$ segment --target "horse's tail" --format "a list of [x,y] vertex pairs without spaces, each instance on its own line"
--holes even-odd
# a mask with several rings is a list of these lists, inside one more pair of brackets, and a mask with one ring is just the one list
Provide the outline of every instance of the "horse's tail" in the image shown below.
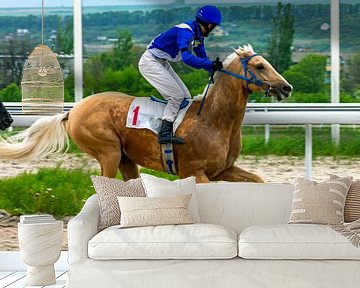
[[16,160],[29,161],[33,159],[42,157],[51,154],[56,154],[63,153],[69,146],[69,139],[66,128],[66,124],[69,112],[45,117],[39,119],[35,122],[27,129],[15,135],[5,139],[0,137],[0,158],[3,158],[11,160]]

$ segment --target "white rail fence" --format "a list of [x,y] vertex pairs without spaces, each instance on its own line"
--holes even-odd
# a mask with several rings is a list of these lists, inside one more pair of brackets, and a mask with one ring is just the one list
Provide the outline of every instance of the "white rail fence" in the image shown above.
[[[360,124],[360,104],[355,103],[347,104],[320,104],[276,103],[272,104],[256,103],[248,103],[243,125],[305,125],[305,176],[308,180],[312,178],[312,125],[329,124],[344,124],[342,125]],[[44,116],[32,115],[21,115],[21,103],[15,102],[8,102],[3,104],[12,115],[14,120],[13,127],[28,127],[38,119]],[[65,103],[65,111],[70,110],[75,103]],[[265,138],[269,138],[269,132],[266,132]],[[207,113],[204,109],[203,113]]]

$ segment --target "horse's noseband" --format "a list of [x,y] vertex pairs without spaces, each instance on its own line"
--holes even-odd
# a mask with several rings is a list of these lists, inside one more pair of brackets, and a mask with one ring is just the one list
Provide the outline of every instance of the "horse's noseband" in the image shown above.
[[[259,87],[262,88],[262,86],[267,85],[268,87],[264,90],[262,89],[267,97],[271,89],[271,85],[269,82],[263,81],[257,78],[250,70],[247,66],[249,60],[256,56],[260,56],[256,53],[254,53],[254,54],[248,57],[244,58],[240,58],[241,63],[243,67],[244,72],[244,76],[239,74],[237,74],[227,70],[221,69],[220,72],[227,74],[240,79],[245,80],[247,89],[249,94],[253,93],[252,92],[249,88],[249,84],[254,84]],[[246,77],[247,73],[251,76],[250,78]]]

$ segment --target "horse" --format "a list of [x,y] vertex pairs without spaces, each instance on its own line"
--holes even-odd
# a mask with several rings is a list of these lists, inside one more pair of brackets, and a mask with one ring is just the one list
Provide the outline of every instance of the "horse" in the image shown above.
[[13,120],[10,114],[6,109],[1,101],[0,102],[0,130],[4,130],[10,127],[13,121]]
[[[183,121],[177,130],[177,134],[186,140],[186,144],[174,145],[174,156],[177,175],[181,178],[195,176],[197,183],[214,181],[265,182],[260,176],[235,166],[234,164],[241,150],[241,124],[243,120],[249,94],[253,91],[265,91],[270,96],[276,96],[279,102],[291,95],[292,87],[262,56],[255,53],[251,45],[246,45],[234,50],[224,62],[224,73],[217,72],[214,78],[215,84],[210,87],[201,115],[197,115],[197,111],[200,105],[200,101],[194,101],[188,110]],[[134,129],[126,128],[126,122],[128,110],[134,97],[118,92],[103,92],[85,98],[78,102],[69,112],[39,119],[27,129],[9,139],[0,141],[0,157],[28,160],[53,153],[60,153],[68,144],[69,136],[82,151],[97,159],[101,168],[101,175],[110,178],[115,178],[119,169],[125,181],[139,177],[138,165],[160,171],[165,171],[163,164],[160,145],[154,132],[146,129]]]

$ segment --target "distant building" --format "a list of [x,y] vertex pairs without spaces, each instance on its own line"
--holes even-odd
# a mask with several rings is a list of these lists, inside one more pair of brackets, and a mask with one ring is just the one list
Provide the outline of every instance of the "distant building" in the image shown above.
[[13,39],[13,35],[12,34],[8,34],[10,35],[6,35],[4,38],[4,41],[7,42],[11,41]]
[[[330,84],[331,82],[331,55],[327,55],[326,68],[325,66],[327,78],[325,79],[325,83]],[[345,60],[341,55],[340,58],[340,72],[346,72],[345,65],[347,64]]]
[[29,30],[27,29],[17,29],[17,36],[20,37],[24,36],[29,33]]
[[228,36],[229,34],[229,33],[225,31],[222,27],[218,26],[216,26],[212,32],[212,35],[219,37],[217,36]]

